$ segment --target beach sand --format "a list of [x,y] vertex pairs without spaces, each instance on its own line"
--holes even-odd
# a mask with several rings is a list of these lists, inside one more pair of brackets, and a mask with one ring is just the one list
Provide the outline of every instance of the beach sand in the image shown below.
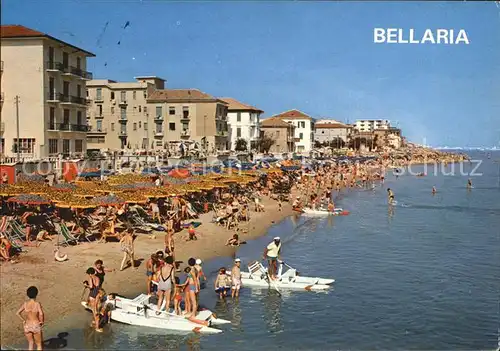
[[[54,245],[47,241],[37,248],[27,247],[28,252],[21,254],[18,264],[4,263],[0,266],[1,280],[1,293],[0,300],[1,312],[0,345],[5,346],[24,342],[24,335],[22,331],[22,322],[14,315],[26,298],[25,292],[29,286],[34,285],[40,290],[38,300],[44,308],[46,324],[51,324],[81,308],[80,302],[83,290],[82,282],[86,277],[85,272],[87,268],[92,266],[95,260],[102,259],[106,268],[117,270],[106,274],[104,287],[107,292],[116,292],[127,296],[146,291],[145,262],[152,253],[164,248],[164,232],[155,232],[156,238],[151,238],[151,234],[139,234],[135,242],[135,252],[136,260],[142,260],[137,270],[129,268],[119,272],[122,255],[119,242],[97,243],[85,243],[61,249],[61,254],[67,254],[70,260],[63,262],[55,262],[53,253]],[[225,246],[226,241],[234,232],[211,223],[212,213],[202,214],[200,220],[203,224],[197,228],[198,241],[186,241],[188,236],[187,229],[175,234],[176,260],[181,260],[186,264],[188,258],[193,257],[204,260],[224,256],[231,256],[238,249]],[[283,203],[283,210],[279,213],[277,202],[265,197],[262,202],[267,212],[252,213],[250,222],[240,222],[240,240],[249,240],[265,234],[270,226],[282,220],[293,213],[290,203]]]

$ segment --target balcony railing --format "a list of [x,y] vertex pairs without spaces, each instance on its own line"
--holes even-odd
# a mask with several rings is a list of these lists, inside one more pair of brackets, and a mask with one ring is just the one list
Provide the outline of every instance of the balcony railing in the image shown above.
[[75,104],[86,105],[86,98],[76,96],[61,94],[61,99],[60,101],[64,103],[71,103]]
[[228,134],[228,132],[226,131],[217,131],[216,134],[216,136],[221,136],[221,137],[229,135]]
[[74,132],[86,132],[88,131],[88,127],[87,125],[73,124],[61,123],[57,124],[53,123],[49,123],[49,130],[65,131]]
[[48,61],[46,64],[46,69],[48,70],[59,71],[64,72],[64,67],[62,63],[53,61]]
[[50,101],[62,101],[63,97],[63,94],[53,91],[48,93],[48,97],[47,100]]
[[75,75],[87,80],[92,80],[93,76],[92,73],[88,72],[76,67],[70,66],[66,66],[68,67],[63,67],[63,72],[69,74]]
[[156,116],[155,116],[154,120],[157,121],[163,121],[163,116],[159,115],[158,115]]
[[127,130],[120,130],[119,132],[119,136],[127,136],[128,132],[127,134]]
[[184,115],[179,119],[182,121],[188,121],[190,120],[190,116],[188,115]]
[[107,129],[105,128],[96,128],[89,126],[88,127],[88,133],[95,133],[93,134],[100,133],[107,133]]
[[119,104],[120,105],[127,105],[127,100],[125,99],[120,99]]
[[185,130],[181,131],[181,136],[190,136],[191,133],[190,130]]

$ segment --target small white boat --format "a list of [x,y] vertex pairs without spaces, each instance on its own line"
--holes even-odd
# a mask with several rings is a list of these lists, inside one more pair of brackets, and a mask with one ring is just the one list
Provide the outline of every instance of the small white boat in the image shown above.
[[[335,281],[334,279],[328,279],[299,276],[296,270],[283,262],[280,262],[277,280],[270,280],[267,269],[259,262],[255,261],[248,265],[248,272],[241,272],[242,286],[246,287],[267,288],[269,287],[277,290],[282,289],[315,291],[328,290]],[[288,269],[283,273],[283,265],[286,265]]]
[[[189,318],[164,311],[157,315],[158,310],[156,304],[150,303],[151,297],[145,294],[141,294],[134,299],[129,299],[122,297],[116,297],[113,303],[114,307],[111,312],[111,320],[125,324],[177,331],[184,332],[191,332],[209,334],[213,334],[222,333],[222,330],[211,327],[226,324],[232,323],[226,320],[217,318],[214,313],[208,310],[203,310],[199,311],[195,318]],[[87,310],[91,310],[85,301],[81,303]]]
[[341,208],[336,208],[331,212],[326,209],[322,209],[322,208],[319,209],[303,208],[302,213],[306,215],[312,215],[316,216],[317,215],[321,216],[336,215],[348,215],[350,211],[345,211]]

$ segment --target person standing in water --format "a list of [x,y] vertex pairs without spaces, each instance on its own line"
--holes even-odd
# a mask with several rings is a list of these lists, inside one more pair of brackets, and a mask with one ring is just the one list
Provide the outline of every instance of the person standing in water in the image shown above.
[[437,191],[436,187],[434,185],[432,188],[432,195],[435,195]]
[[238,297],[239,297],[239,292],[241,288],[241,269],[240,271],[241,260],[237,257],[234,262],[235,262],[233,267],[231,271],[232,291],[231,295],[233,297],[231,298]]
[[469,177],[467,184],[467,189],[470,189],[468,190],[472,189],[472,182],[470,178]]
[[388,202],[389,204],[393,204],[395,199],[393,191],[389,188],[387,189],[388,197]]
[[163,301],[165,301],[165,307],[167,312],[171,311],[170,310],[170,306],[172,287],[175,280],[174,272],[175,268],[173,264],[174,262],[172,256],[168,256],[165,260],[165,265],[162,266],[159,271],[158,292],[158,299],[157,310],[156,315],[160,315]]
[[[45,322],[43,309],[40,303],[35,300],[38,294],[38,289],[34,286],[30,286],[27,290],[28,301],[24,302],[17,312],[17,316],[22,319],[23,323],[24,333],[28,342],[28,350],[34,350],[34,346],[36,343],[36,350],[43,350],[43,345],[42,328]],[[22,313],[26,313],[26,318],[23,318]]]

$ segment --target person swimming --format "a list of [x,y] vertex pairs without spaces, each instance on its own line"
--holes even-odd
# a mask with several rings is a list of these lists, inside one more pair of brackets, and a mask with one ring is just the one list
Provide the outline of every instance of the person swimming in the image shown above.
[[437,190],[435,186],[433,186],[432,189],[432,193],[433,195],[436,194]]
[[467,188],[470,189],[472,188],[472,182],[470,178],[469,177],[467,184]]
[[387,189],[388,195],[388,200],[389,204],[392,204],[393,203],[395,198],[394,195],[394,194],[390,188]]

